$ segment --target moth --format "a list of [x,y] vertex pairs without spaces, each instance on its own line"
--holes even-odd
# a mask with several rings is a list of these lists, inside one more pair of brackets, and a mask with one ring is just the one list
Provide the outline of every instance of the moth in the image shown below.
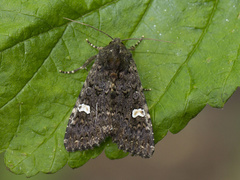
[[122,40],[119,38],[114,38],[102,31],[92,26],[66,18],[71,21],[79,23],[90,27],[105,34],[113,40],[106,47],[98,47],[86,40],[93,48],[97,48],[99,52],[98,54],[91,57],[79,68],[71,71],[64,71],[60,70],[60,72],[70,74],[82,69],[86,69],[88,64],[95,60],[80,93],[80,94],[70,116],[65,135],[64,144],[67,151],[88,150],[100,145],[109,135],[118,146],[118,148],[133,155],[138,155],[144,158],[148,158],[152,156],[155,147],[154,142],[154,136],[149,112],[143,91],[144,91],[138,74],[136,65],[132,57],[130,50],[134,50],[137,45],[144,39],[143,35],[136,44],[129,49],[122,42],[129,39]]

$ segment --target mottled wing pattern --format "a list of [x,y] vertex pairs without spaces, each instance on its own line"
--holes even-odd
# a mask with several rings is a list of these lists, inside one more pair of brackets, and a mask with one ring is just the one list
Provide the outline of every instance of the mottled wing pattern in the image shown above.
[[127,71],[123,71],[119,73],[119,78],[115,82],[116,90],[116,94],[118,94],[114,100],[115,102],[113,108],[112,120],[113,130],[112,137],[113,141],[117,143],[119,148],[125,151],[129,152],[133,155],[138,155],[142,157],[147,158],[151,157],[154,151],[154,140],[151,120],[143,91],[143,90],[136,66],[133,60],[131,58],[129,68]]
[[[71,151],[91,149],[95,146],[98,146],[106,137],[111,136],[113,141],[118,144],[119,149],[129,152],[133,155],[138,155],[145,158],[151,157],[154,151],[154,140],[151,120],[137,69],[131,54],[119,38],[115,38],[110,42],[108,46],[98,49],[100,50],[85,82],[73,110],[69,120],[65,135],[64,143],[67,150]],[[74,73],[76,70],[70,72]]]
[[74,107],[67,126],[65,135],[64,144],[67,150],[70,151],[82,150],[91,149],[96,146],[99,146],[100,143],[105,140],[106,137],[109,136],[112,128],[111,115],[107,108],[109,102],[107,97],[109,88],[109,83],[105,78],[103,73],[98,73],[101,71],[101,67],[99,64],[98,57],[92,67],[86,80],[83,86],[80,94]]

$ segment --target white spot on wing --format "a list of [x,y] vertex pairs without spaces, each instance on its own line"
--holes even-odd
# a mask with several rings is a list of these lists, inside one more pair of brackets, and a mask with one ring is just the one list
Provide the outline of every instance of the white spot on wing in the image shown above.
[[75,109],[77,108],[73,108],[72,114],[73,112],[75,114],[77,110]]
[[134,109],[132,112],[132,117],[135,118],[138,116],[143,117],[145,116],[145,112],[144,109]]
[[89,105],[81,104],[80,104],[77,109],[78,109],[79,112],[84,112],[88,114],[90,114],[90,106]]

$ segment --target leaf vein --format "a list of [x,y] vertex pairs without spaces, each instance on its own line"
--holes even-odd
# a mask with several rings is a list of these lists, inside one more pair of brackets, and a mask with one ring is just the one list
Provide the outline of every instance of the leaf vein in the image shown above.
[[153,108],[154,107],[160,102],[162,98],[168,90],[176,78],[179,73],[180,73],[185,64],[187,64],[193,55],[196,50],[199,46],[203,39],[203,38],[205,35],[211,23],[216,11],[218,3],[219,3],[219,0],[216,0],[209,18],[207,21],[205,28],[200,36],[198,41],[197,42],[193,47],[186,59],[179,67],[175,73],[170,80],[161,96],[159,97],[158,101],[157,101],[154,103],[152,105],[149,109]]

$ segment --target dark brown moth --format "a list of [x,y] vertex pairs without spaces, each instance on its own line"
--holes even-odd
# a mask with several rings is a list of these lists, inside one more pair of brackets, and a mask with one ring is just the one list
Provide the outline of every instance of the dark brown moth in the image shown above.
[[[133,155],[138,155],[144,158],[148,158],[151,157],[154,151],[154,139],[152,125],[141,82],[138,74],[136,65],[129,50],[125,46],[120,38],[114,38],[103,32],[112,39],[112,41],[106,47],[96,47],[87,40],[88,43],[93,47],[98,49],[99,53],[93,56],[86,61],[83,66],[75,70],[65,72],[60,70],[61,73],[74,73],[78,70],[85,69],[88,64],[95,59],[95,61],[89,73],[74,107],[67,126],[64,140],[64,144],[67,151],[88,150],[100,145],[108,136],[112,137],[112,141],[117,143],[119,149],[129,152]],[[144,38],[142,37],[135,45],[130,48],[130,50],[134,50],[135,48]],[[87,25],[99,31],[101,31],[89,25]],[[78,22],[79,23],[85,25],[85,24]]]

